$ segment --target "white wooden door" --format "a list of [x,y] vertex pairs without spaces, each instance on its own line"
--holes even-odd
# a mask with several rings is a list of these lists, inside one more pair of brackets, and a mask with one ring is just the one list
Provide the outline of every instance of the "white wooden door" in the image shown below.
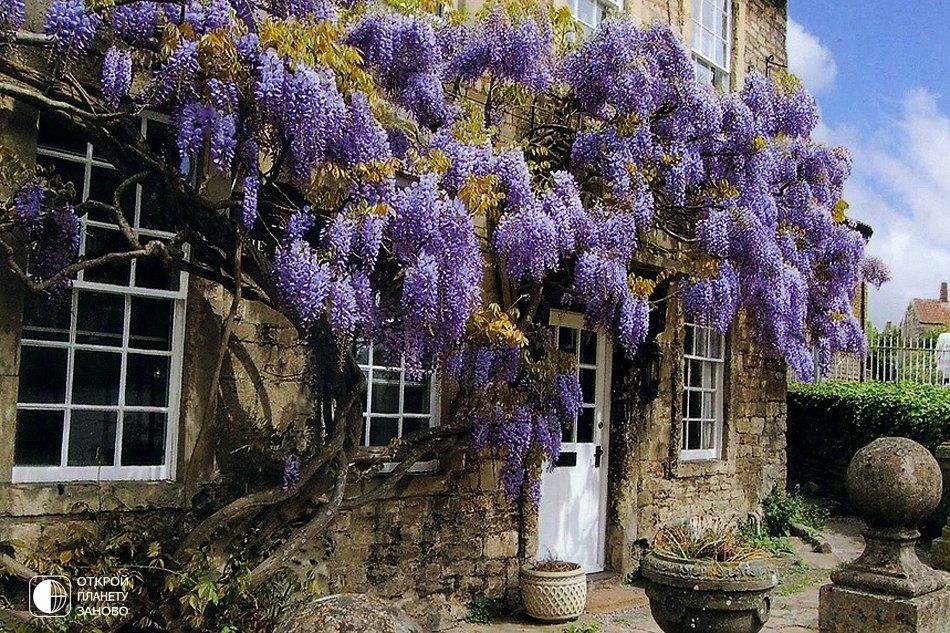
[[605,565],[604,547],[606,520],[607,448],[607,422],[609,417],[610,345],[601,333],[584,329],[582,317],[578,314],[557,312],[552,314],[551,322],[559,349],[575,355],[583,396],[583,408],[573,423],[563,430],[561,456],[553,471],[543,471],[539,512],[539,546],[537,554],[539,559],[552,557],[579,563],[590,573],[603,570]]

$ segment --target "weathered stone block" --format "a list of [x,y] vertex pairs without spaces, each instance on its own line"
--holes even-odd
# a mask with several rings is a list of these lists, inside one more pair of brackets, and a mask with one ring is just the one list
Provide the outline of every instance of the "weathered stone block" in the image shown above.
[[820,589],[819,627],[820,633],[946,633],[950,624],[950,589],[944,589],[913,598],[900,598],[875,594],[829,583]]
[[931,545],[930,558],[931,565],[935,568],[950,571],[950,525],[943,527],[942,535],[933,541]]

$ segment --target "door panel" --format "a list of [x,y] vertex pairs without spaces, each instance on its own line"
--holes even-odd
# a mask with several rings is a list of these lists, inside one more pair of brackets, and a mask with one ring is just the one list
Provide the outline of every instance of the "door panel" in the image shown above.
[[583,395],[583,408],[572,424],[563,430],[561,456],[553,471],[543,471],[539,515],[539,539],[538,558],[557,558],[581,563],[589,574],[604,569],[604,556],[606,469],[606,424],[609,401],[609,345],[602,334],[584,329],[580,315],[567,313],[551,313],[558,348],[575,356]]

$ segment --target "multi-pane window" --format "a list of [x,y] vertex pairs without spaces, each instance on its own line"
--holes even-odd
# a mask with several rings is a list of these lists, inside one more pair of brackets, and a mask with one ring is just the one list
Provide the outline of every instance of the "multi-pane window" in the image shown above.
[[571,0],[570,7],[574,16],[582,26],[585,32],[589,33],[595,30],[606,17],[610,11],[618,12],[621,7],[621,0]]
[[[43,298],[27,295],[23,314],[13,481],[171,479],[180,385],[186,276],[153,260],[121,261],[79,272],[68,295],[52,303]],[[73,183],[80,200],[95,199],[111,204],[120,177],[89,143],[78,137],[74,131],[44,120],[38,134],[37,163]],[[122,207],[129,223],[143,240],[168,238],[154,192],[140,186],[130,188]],[[111,217],[101,211],[92,211],[82,218],[81,254],[89,257],[129,249]],[[142,132],[150,143],[158,143],[164,126],[156,120],[141,119]]]
[[685,327],[684,358],[684,387],[682,403],[682,426],[681,459],[718,459],[721,455],[723,420],[725,347],[725,337],[713,328],[687,323]]
[[598,336],[596,332],[576,327],[561,325],[556,330],[557,345],[559,349],[576,357],[578,374],[582,392],[582,407],[573,424],[562,428],[562,443],[591,443],[595,441],[595,429],[598,401],[597,397],[598,375]]
[[413,432],[430,428],[437,423],[436,404],[436,395],[431,375],[427,373],[422,379],[413,379],[408,375],[402,362],[390,358],[381,345],[357,344],[356,349],[357,360],[367,380],[366,399],[363,406],[364,426],[363,444],[370,447],[386,446],[392,440]]
[[727,90],[731,65],[732,21],[732,0],[693,0],[692,11],[692,47],[694,63],[697,79],[710,83],[721,90]]

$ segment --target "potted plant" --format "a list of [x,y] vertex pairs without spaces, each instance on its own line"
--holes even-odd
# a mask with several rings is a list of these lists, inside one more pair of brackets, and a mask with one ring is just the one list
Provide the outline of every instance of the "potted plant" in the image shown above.
[[548,622],[562,622],[575,619],[585,611],[587,596],[587,581],[585,571],[581,565],[572,562],[551,559],[530,562],[522,567],[520,573],[520,584],[524,607],[528,615],[535,619]]
[[694,520],[687,523],[665,527],[656,538],[654,548],[642,561],[641,572],[646,581],[646,590],[652,614],[658,625],[667,633],[758,633],[769,617],[773,591],[778,583],[778,575],[766,552],[749,545],[736,526],[720,520]]

